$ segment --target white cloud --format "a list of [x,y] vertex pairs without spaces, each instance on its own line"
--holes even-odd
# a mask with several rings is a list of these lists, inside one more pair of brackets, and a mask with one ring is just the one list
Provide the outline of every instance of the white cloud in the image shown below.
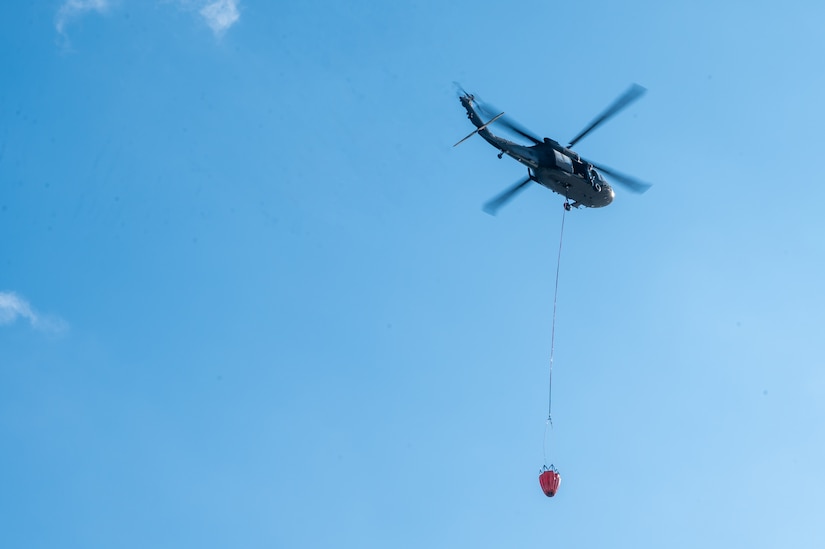
[[61,34],[65,34],[65,28],[68,22],[88,12],[94,11],[100,13],[104,13],[109,8],[110,0],[66,0],[58,10],[55,20],[56,29]]
[[[198,13],[212,30],[216,36],[220,37],[241,18],[239,8],[240,0],[159,0],[161,4],[175,3],[185,10],[197,10]],[[105,13],[115,4],[120,4],[120,0],[64,0],[55,17],[55,27],[68,46],[68,39],[66,33],[66,28],[70,22],[90,12]]]
[[19,316],[29,320],[33,323],[36,321],[36,316],[30,306],[25,300],[13,293],[0,292],[0,325],[13,323]]
[[202,8],[199,12],[216,35],[220,36],[228,29],[239,20],[240,16],[238,9],[239,0],[215,0]]
[[50,315],[42,315],[35,311],[27,301],[18,295],[12,292],[0,292],[0,326],[12,324],[19,318],[26,320],[35,328],[39,330],[51,332],[64,332],[68,327],[65,321],[57,317]]

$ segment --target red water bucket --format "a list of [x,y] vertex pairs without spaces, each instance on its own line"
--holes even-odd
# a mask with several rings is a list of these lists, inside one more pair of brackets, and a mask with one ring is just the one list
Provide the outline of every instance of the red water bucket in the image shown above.
[[554,469],[546,469],[541,472],[539,478],[540,484],[543,491],[548,497],[553,497],[556,493],[559,487],[561,479],[559,473]]

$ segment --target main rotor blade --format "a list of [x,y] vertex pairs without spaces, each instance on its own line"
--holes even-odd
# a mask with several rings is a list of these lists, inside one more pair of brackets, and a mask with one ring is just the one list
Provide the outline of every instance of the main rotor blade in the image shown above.
[[625,93],[618,98],[583,130],[570,141],[568,148],[571,148],[580,140],[596,128],[625,108],[644,94],[647,89],[637,84],[633,84]]
[[536,136],[520,125],[507,117],[502,117],[498,122],[503,125],[512,131],[520,135],[535,144],[539,144],[543,142],[540,138]]
[[646,192],[652,185],[635,178],[614,170],[592,162],[588,160],[582,159],[593,166],[599,171],[602,172],[631,191],[640,194]]
[[[544,142],[540,138],[510,118],[505,116],[499,119],[498,122],[512,131],[535,144],[538,144]],[[492,116],[497,112],[502,112],[490,105],[476,103],[480,111],[488,117]]]
[[504,191],[489,201],[484,204],[483,209],[486,213],[495,216],[498,210],[513,198],[530,182],[533,180],[532,174],[527,176],[527,177]]

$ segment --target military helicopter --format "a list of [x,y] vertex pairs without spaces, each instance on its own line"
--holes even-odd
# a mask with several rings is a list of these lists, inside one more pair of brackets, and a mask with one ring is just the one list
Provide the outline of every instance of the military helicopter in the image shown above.
[[[453,146],[458,145],[477,134],[500,151],[498,155],[499,160],[506,154],[527,167],[528,173],[526,177],[484,204],[484,211],[493,215],[531,182],[535,182],[565,197],[564,209],[584,207],[594,208],[607,206],[613,201],[615,193],[602,174],[606,175],[632,192],[644,193],[651,185],[583,158],[570,149],[588,134],[639,98],[647,90],[635,83],[568,143],[566,147],[554,140],[547,138],[541,139],[500,113],[494,116],[487,108],[459,86],[459,99],[470,120],[477,128]],[[492,134],[487,127],[496,122],[533,143],[532,147],[521,145]],[[485,115],[490,121],[484,122]]]

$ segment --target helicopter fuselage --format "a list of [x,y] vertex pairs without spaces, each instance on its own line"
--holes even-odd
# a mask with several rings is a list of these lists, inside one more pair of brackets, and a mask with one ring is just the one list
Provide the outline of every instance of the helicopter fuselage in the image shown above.
[[590,164],[582,160],[577,153],[548,138],[531,146],[522,145],[494,135],[487,127],[489,123],[484,121],[474,106],[472,95],[464,94],[459,99],[466,110],[468,118],[476,126],[478,134],[490,144],[500,151],[499,158],[506,155],[525,165],[532,180],[572,201],[573,207],[605,207],[613,201],[614,191],[600,173]]

